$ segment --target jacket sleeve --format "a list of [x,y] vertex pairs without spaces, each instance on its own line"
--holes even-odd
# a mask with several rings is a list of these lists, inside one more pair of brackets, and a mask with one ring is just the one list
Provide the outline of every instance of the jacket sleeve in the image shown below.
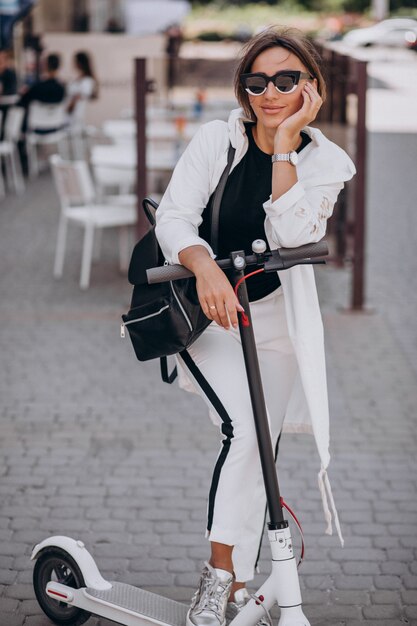
[[214,259],[215,255],[209,244],[199,236],[199,227],[202,221],[202,214],[208,202],[211,192],[214,159],[210,151],[218,151],[212,140],[213,134],[212,125],[219,122],[214,122],[202,126],[193,138],[178,162],[173,173],[172,177],[156,213],[156,235],[164,255],[169,263],[179,263],[178,254],[185,248],[195,245],[203,245]]
[[299,181],[282,196],[272,203],[271,198],[263,204],[268,223],[271,237],[279,247],[297,247],[305,244],[317,242],[322,239],[326,231],[327,220],[332,215],[333,209],[339,193],[344,186],[343,182],[335,182],[324,185],[316,186],[306,189]]

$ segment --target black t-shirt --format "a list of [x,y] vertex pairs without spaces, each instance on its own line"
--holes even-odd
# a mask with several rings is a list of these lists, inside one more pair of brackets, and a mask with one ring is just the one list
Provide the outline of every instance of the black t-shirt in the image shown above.
[[17,90],[17,85],[16,72],[10,68],[6,68],[0,75],[0,95],[4,96],[8,95],[12,95],[16,94]]
[[19,106],[28,107],[31,102],[36,101],[49,104],[57,104],[63,101],[65,96],[65,86],[60,82],[54,78],[50,78],[39,82],[33,85],[20,99]]
[[[218,258],[227,258],[231,251],[244,250],[246,254],[252,254],[252,242],[259,238],[267,241],[264,227],[265,213],[263,206],[270,196],[272,191],[272,168],[271,155],[260,150],[253,137],[252,131],[253,123],[246,123],[245,127],[249,142],[248,150],[242,159],[229,175],[225,188],[221,204],[219,220],[219,242],[217,254]],[[275,273],[260,273],[247,280],[247,288],[250,301],[256,301],[271,293],[280,286],[279,274]],[[206,208],[203,213],[203,221],[198,232],[202,238],[210,243],[210,225],[208,217],[213,199],[212,195]],[[297,152],[301,151],[311,140],[308,134],[301,132],[302,142]],[[250,273],[254,268],[247,268],[244,273]]]

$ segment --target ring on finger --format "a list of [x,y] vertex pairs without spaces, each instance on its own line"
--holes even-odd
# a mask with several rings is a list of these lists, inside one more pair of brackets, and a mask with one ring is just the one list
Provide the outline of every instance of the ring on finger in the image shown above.
[[212,310],[217,308],[216,305],[209,305],[209,308],[212,309]]

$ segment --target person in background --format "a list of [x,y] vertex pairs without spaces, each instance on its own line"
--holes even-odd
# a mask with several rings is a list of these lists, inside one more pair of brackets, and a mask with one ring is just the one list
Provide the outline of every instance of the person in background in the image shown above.
[[82,51],[78,51],[74,56],[73,62],[77,75],[76,79],[69,84],[68,89],[68,98],[67,110],[69,117],[70,126],[84,125],[85,107],[87,101],[98,98],[99,90],[97,79],[93,69],[93,65],[89,53]]
[[206,91],[202,86],[196,92],[193,107],[193,115],[196,119],[200,119],[203,113],[205,104],[206,103],[207,95]]
[[183,40],[183,35],[180,26],[176,24],[172,24],[165,32],[166,38],[166,45],[165,50],[168,62],[167,67],[167,83],[168,89],[172,89],[174,87],[176,80],[179,53]]
[[[61,63],[61,59],[58,54],[52,53],[44,59],[44,69],[43,78],[32,85],[23,89],[20,99],[16,104],[25,109],[25,113],[22,125],[22,132],[24,136],[28,129],[28,114],[30,106],[33,102],[38,102],[46,104],[58,104],[63,103],[66,96],[66,89],[64,84],[59,78],[59,70]],[[20,141],[20,149],[23,171],[28,173],[28,156],[26,152],[25,140]],[[55,132],[61,128],[51,125],[51,128],[45,128],[33,129],[35,133],[42,135]]]
[[11,55],[10,51],[6,50],[0,50],[0,96],[13,95],[17,93],[17,79],[15,70],[11,66]]
[[[30,104],[35,101],[48,104],[58,104],[64,101],[66,94],[66,89],[64,84],[58,79],[59,70],[61,61],[59,55],[52,53],[47,56],[45,62],[45,77],[41,80],[37,82],[23,93],[17,105],[26,109],[26,113],[22,129],[24,133],[27,128],[27,114]],[[47,131],[52,132],[56,130],[54,127]]]
[[58,78],[61,61],[59,54],[51,53],[46,57],[45,64],[45,77],[41,80],[37,82],[24,93],[21,97],[18,105],[28,109],[31,102],[36,101],[51,104],[57,104],[63,101],[66,95],[66,89],[64,83]]
[[122,25],[115,17],[112,17],[108,19],[105,31],[109,33],[123,33],[124,29]]
[[8,110],[10,106],[10,102],[2,102],[1,98],[7,96],[14,96],[17,92],[17,80],[16,73],[12,66],[12,56],[10,51],[6,50],[0,50],[0,112],[2,118],[0,128],[0,140],[2,140],[4,135],[4,127]]

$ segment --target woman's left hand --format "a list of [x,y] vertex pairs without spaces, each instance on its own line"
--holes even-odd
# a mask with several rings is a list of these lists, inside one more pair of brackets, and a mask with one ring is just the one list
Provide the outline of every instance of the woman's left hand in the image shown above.
[[290,137],[298,138],[301,131],[304,127],[312,122],[316,117],[322,105],[323,101],[316,88],[315,84],[308,82],[306,82],[302,89],[303,104],[298,111],[286,119],[278,126],[275,138],[276,140],[284,134]]

